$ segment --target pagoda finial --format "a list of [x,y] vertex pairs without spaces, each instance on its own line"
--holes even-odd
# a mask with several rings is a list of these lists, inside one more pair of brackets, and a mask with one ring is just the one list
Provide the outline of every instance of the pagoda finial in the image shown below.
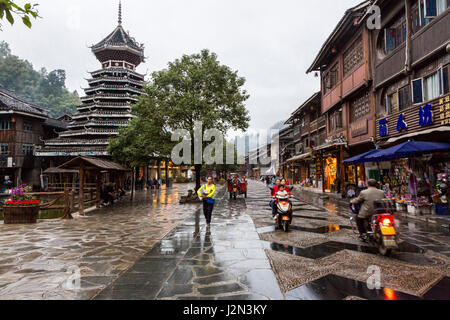
[[119,8],[118,23],[120,25],[122,25],[122,8],[121,1],[119,1]]

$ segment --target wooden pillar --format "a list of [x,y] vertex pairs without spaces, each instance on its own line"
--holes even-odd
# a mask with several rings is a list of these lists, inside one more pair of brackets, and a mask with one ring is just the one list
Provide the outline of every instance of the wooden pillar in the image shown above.
[[68,186],[65,186],[64,189],[64,215],[62,219],[73,219],[72,215],[71,214],[71,207],[70,198],[70,194]]
[[157,161],[157,178],[158,180],[162,178],[161,175],[162,175],[161,172],[161,161],[159,158]]
[[338,166],[339,164],[340,186],[340,193],[343,194],[344,194],[345,190],[345,169],[343,155],[343,145],[340,146],[339,157],[339,161]]
[[100,172],[98,172],[97,175],[96,193],[96,207],[99,208],[101,207],[101,188],[102,176]]
[[73,173],[72,180],[72,188],[70,204],[70,211],[72,212],[74,210],[75,202],[76,184],[76,178],[77,174],[75,173]]
[[84,215],[84,190],[85,182],[84,184],[85,178],[85,174],[84,163],[82,162],[80,166],[80,170],[79,181],[80,179],[79,186],[79,211],[80,215]]

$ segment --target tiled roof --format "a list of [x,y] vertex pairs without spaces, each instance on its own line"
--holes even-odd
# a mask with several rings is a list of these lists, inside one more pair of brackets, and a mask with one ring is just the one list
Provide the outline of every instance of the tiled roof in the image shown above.
[[47,117],[47,114],[45,113],[45,109],[39,107],[31,103],[26,101],[19,97],[14,93],[0,86],[0,110],[6,110],[11,111],[22,112],[43,117]]
[[120,24],[114,31],[103,40],[96,45],[92,46],[92,50],[96,50],[109,47],[121,47],[119,46],[127,47],[132,49],[143,53],[143,46],[139,44],[127,33]]

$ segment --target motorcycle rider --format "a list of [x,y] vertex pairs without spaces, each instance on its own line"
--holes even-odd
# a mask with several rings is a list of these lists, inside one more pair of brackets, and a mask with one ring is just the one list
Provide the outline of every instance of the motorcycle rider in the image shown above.
[[377,188],[377,181],[372,179],[368,181],[368,189],[361,192],[359,197],[351,201],[352,204],[361,204],[361,209],[356,219],[356,223],[359,231],[361,240],[366,241],[367,239],[366,234],[367,232],[366,227],[366,223],[370,220],[371,216],[375,214],[374,202],[386,198],[385,193],[381,190]]
[[281,184],[280,184],[274,198],[274,201],[272,209],[273,209],[273,214],[274,220],[277,220],[277,208],[276,204],[278,200],[278,197],[284,198],[285,197],[289,198],[290,196],[289,192],[285,189],[285,185]]

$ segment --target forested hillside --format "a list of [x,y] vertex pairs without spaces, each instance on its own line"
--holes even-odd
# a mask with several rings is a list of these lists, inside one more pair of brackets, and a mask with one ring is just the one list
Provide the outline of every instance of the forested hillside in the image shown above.
[[77,105],[81,105],[77,92],[72,93],[65,87],[66,74],[64,70],[56,70],[49,72],[44,68],[39,71],[34,70],[31,63],[12,54],[8,44],[4,41],[0,43],[0,85],[9,90],[13,91],[20,96],[41,107],[48,109],[52,117],[58,117],[67,113],[75,113]]

